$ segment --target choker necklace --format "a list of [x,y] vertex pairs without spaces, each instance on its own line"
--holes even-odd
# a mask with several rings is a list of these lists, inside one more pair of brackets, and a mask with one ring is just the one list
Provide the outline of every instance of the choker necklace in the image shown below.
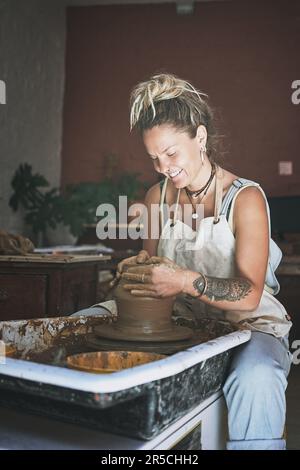
[[186,193],[190,196],[194,198],[196,198],[204,191],[209,187],[214,177],[216,170],[215,164],[213,162],[211,165],[211,173],[209,178],[205,185],[200,189],[195,191],[191,191],[187,188],[185,188]]
[[200,204],[203,199],[206,195],[213,179],[215,175],[216,169],[215,165],[213,163],[212,166],[211,174],[207,182],[204,187],[199,190],[195,191],[189,191],[186,187],[185,190],[187,195],[193,208],[192,219],[196,219],[198,218],[198,214],[192,198],[197,198],[204,190],[204,193],[201,198],[196,204]]

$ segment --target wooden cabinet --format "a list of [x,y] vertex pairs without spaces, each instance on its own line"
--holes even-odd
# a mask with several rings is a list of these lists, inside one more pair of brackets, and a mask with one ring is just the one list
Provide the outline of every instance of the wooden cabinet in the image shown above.
[[98,272],[102,269],[107,269],[107,264],[110,260],[110,256],[32,256],[16,257],[0,256],[0,320],[20,319],[46,317],[69,315],[80,309],[90,306],[97,302]]
[[[41,316],[45,316],[47,310],[46,309],[47,275],[22,274],[9,273],[5,274],[0,274],[0,320],[14,318],[14,319],[23,318],[21,319],[36,317],[38,312],[40,312]],[[10,316],[14,313],[15,313],[14,317]]]

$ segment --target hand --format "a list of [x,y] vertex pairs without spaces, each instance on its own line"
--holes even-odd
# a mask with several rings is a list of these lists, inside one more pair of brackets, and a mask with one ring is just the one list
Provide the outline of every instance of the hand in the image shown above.
[[187,271],[168,258],[153,256],[147,260],[144,266],[133,266],[128,268],[126,272],[122,273],[121,278],[129,282],[123,286],[125,290],[130,290],[131,294],[137,297],[146,297],[163,298],[175,296],[180,293],[183,292],[184,288]]
[[113,287],[119,280],[125,266],[133,266],[139,264],[143,264],[148,260],[150,259],[150,256],[146,250],[141,250],[138,254],[138,255],[127,258],[126,258],[119,263],[117,267],[117,270],[115,278],[111,281],[110,286],[111,287]]

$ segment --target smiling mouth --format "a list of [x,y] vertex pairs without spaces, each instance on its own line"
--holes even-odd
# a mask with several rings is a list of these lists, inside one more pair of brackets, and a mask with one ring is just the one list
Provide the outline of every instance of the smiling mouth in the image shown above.
[[181,170],[179,170],[175,172],[169,173],[168,176],[173,179],[174,178],[178,176],[183,170],[182,168]]

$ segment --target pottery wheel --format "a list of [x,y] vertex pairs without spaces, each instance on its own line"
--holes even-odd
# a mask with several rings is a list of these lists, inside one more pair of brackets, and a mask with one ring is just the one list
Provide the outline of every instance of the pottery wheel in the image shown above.
[[147,332],[147,328],[136,328],[120,325],[118,321],[111,324],[105,324],[97,326],[93,330],[95,335],[98,337],[116,340],[122,340],[128,342],[136,341],[147,342],[168,342],[181,341],[189,339],[193,336],[193,330],[186,327],[178,326],[174,323],[169,325],[164,329],[163,328],[156,331],[151,330]]
[[194,336],[190,339],[178,341],[160,342],[130,341],[115,340],[98,337],[92,334],[87,335],[85,344],[91,351],[101,351],[105,350],[109,351],[126,350],[146,352],[153,352],[161,354],[173,354],[177,352],[185,350],[195,345],[208,341],[209,338],[206,332],[200,331],[202,332],[195,332]]

